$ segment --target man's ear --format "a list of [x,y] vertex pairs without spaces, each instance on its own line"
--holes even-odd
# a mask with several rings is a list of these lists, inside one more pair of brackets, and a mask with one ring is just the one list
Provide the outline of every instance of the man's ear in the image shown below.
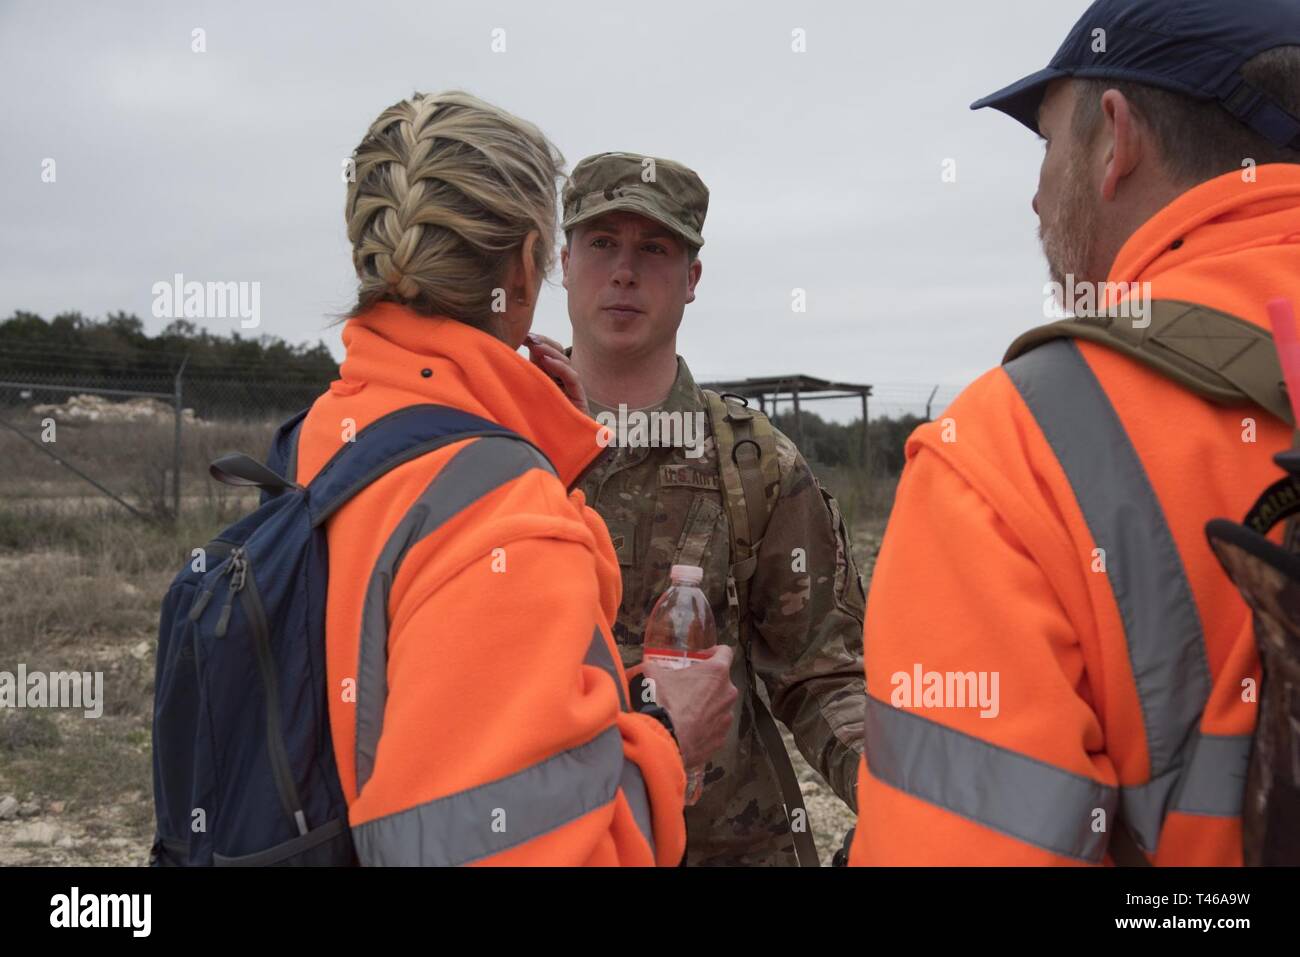
[[702,273],[702,266],[701,261],[697,258],[691,264],[688,270],[688,291],[686,303],[692,303],[695,299],[695,287],[699,280]]
[[567,242],[562,246],[560,252],[560,262],[562,270],[562,286],[567,290],[568,286],[567,282],[568,276],[569,247]]
[[1144,148],[1141,125],[1137,122],[1130,103],[1124,95],[1117,90],[1111,89],[1102,94],[1101,102],[1105,132],[1108,140],[1103,181],[1101,185],[1101,197],[1107,201],[1114,201],[1120,183],[1136,169],[1142,157]]

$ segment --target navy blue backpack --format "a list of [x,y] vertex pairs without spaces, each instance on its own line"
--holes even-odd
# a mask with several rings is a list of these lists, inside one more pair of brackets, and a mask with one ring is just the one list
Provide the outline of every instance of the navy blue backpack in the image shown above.
[[325,611],[329,571],[325,520],[362,489],[394,467],[447,444],[478,436],[499,435],[527,442],[516,433],[472,414],[439,405],[416,405],[389,414],[364,429],[331,458],[307,487],[295,484],[297,435],[306,410],[279,427],[267,466],[239,453],[214,460],[210,474],[226,484],[260,487],[261,506],[210,541],[173,580],[162,606],[156,664],[153,741],[156,834],[149,861],[153,865],[347,865],[357,863],[330,734],[325,653]]

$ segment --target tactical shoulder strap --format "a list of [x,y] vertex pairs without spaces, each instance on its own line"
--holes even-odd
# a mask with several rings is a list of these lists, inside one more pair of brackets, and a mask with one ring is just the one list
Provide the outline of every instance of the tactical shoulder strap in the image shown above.
[[749,409],[743,400],[705,390],[725,498],[725,503],[732,528],[733,558],[732,572],[738,586],[749,582],[756,566],[756,556],[779,493],[780,478],[774,429],[766,416]]
[[1065,337],[1085,339],[1121,352],[1210,401],[1227,407],[1254,403],[1288,424],[1295,426],[1274,344],[1268,330],[1235,316],[1196,304],[1171,300],[1156,300],[1145,318],[1098,317],[1065,319],[1032,329],[1015,340],[1002,360],[1004,364],[1050,339]]
[[[757,554],[779,495],[780,477],[774,426],[764,414],[750,409],[744,399],[704,389],[718,461],[731,540],[731,560],[727,585],[728,603],[739,624],[739,640],[746,656],[750,654],[749,584],[757,566]],[[797,778],[776,722],[758,691],[751,664],[749,689],[757,730],[770,757],[781,788],[800,866],[819,867],[819,859]]]

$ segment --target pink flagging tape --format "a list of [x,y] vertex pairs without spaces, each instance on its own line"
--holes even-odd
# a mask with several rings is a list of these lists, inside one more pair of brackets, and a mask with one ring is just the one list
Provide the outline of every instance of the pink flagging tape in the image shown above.
[[1285,298],[1275,298],[1268,302],[1267,307],[1274,339],[1283,373],[1295,421],[1300,425],[1300,343],[1297,339],[1294,311],[1291,302]]

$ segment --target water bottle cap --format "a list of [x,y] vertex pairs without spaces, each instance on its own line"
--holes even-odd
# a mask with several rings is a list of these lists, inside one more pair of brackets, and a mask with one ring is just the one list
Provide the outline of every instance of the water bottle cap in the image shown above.
[[698,585],[702,582],[703,574],[703,570],[700,566],[686,565],[672,565],[670,571],[670,579],[674,582],[679,582]]

